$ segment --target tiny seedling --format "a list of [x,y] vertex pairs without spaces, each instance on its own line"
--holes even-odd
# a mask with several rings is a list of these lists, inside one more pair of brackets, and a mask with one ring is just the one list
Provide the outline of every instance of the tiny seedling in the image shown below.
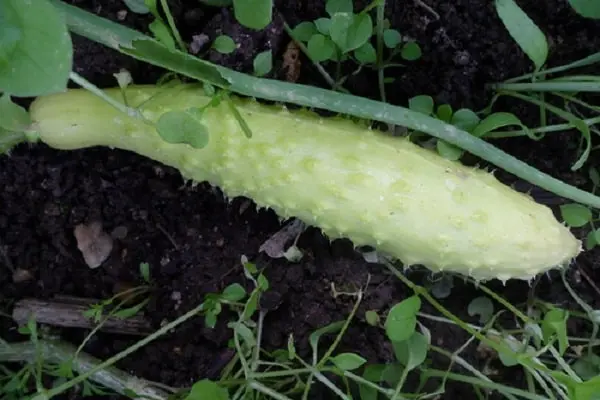
[[[436,107],[433,98],[427,95],[419,95],[411,98],[408,105],[409,109],[431,116],[465,131],[478,138],[485,138],[503,128],[514,125],[518,126],[526,132],[530,130],[522,123],[518,117],[511,113],[504,112],[484,113],[483,118],[475,112],[467,108],[462,108],[454,111],[451,105],[447,104],[442,104]],[[453,160],[458,160],[465,154],[464,150],[441,139],[426,137],[425,147],[429,147],[429,143],[434,143],[437,152],[446,159]],[[416,137],[421,137],[417,131]]]
[[[332,62],[336,64],[335,88],[341,87],[348,76],[341,77],[341,66],[343,62],[353,60],[359,67],[355,73],[359,72],[363,68],[369,68],[381,71],[383,75],[383,69],[403,66],[393,61],[399,54],[405,61],[414,61],[420,58],[421,50],[418,44],[413,41],[408,41],[396,30],[390,27],[389,21],[384,19],[379,9],[375,21],[370,13],[373,8],[383,8],[383,3],[376,0],[359,12],[355,13],[353,1],[349,0],[327,0],[326,5],[327,16],[319,18],[314,21],[304,21],[295,26],[290,32],[291,36],[302,45],[301,47],[312,61],[317,63]],[[385,59],[383,53],[385,49],[389,53]],[[394,81],[392,79],[384,79],[385,83]],[[373,39],[377,34],[377,44]]]

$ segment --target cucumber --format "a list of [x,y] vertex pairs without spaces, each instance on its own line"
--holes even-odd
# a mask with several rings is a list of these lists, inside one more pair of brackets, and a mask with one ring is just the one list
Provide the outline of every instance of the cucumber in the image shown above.
[[[173,88],[144,85],[128,87],[126,93],[129,105],[137,106],[147,121],[125,114],[83,88],[37,98],[29,108],[33,124],[28,136],[32,142],[40,141],[56,149],[68,150],[99,146],[128,150],[178,169],[186,180],[209,183],[220,188],[227,197],[247,196],[259,206],[271,208],[282,218],[295,217],[322,230],[331,239],[348,238],[357,246],[370,246],[408,266],[421,265],[433,271],[449,271],[470,276],[477,280],[528,280],[551,269],[567,267],[582,250],[582,244],[565,225],[559,222],[548,207],[498,181],[491,173],[448,160],[403,138],[397,138],[345,118],[324,118],[307,111],[291,111],[282,106],[265,105],[249,99],[230,98],[252,133],[250,138],[246,136],[230,105],[226,101],[204,108],[199,119],[208,134],[208,143],[200,149],[185,143],[166,142],[153,124],[166,112],[203,109],[212,99],[196,85],[183,84]],[[105,92],[117,101],[122,99],[120,88],[111,88]]]

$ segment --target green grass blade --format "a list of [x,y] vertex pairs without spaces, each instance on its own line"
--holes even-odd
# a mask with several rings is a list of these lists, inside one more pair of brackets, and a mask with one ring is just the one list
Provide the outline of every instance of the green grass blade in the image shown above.
[[586,81],[581,81],[577,82],[571,81],[541,81],[533,83],[500,83],[493,86],[494,90],[513,91],[519,91],[554,92],[596,92],[600,91],[600,81],[595,81],[590,80]]
[[504,82],[507,83],[515,82],[536,77],[540,78],[543,76],[567,71],[571,69],[578,68],[594,64],[600,62],[600,51],[570,63],[551,68],[548,68],[537,72],[525,74],[517,77],[511,78]]
[[[600,197],[567,184],[534,168],[479,138],[442,121],[399,106],[395,106],[369,99],[309,86],[255,77],[212,64],[175,50],[169,50],[173,55],[172,60],[185,58],[189,64],[190,68],[197,64],[198,68],[208,65],[230,84],[228,89],[239,94],[274,101],[290,103],[302,106],[316,108],[404,127],[423,132],[461,148],[531,183],[565,198],[600,209]],[[123,26],[59,1],[53,0],[67,16],[67,23],[72,30],[90,39],[104,44],[128,55],[126,47],[135,39],[142,39],[147,43],[152,42],[151,38]],[[161,60],[157,61],[147,54],[131,55],[155,65],[162,65]],[[178,72],[193,78],[201,79],[186,69]],[[154,47],[163,46],[157,43]]]

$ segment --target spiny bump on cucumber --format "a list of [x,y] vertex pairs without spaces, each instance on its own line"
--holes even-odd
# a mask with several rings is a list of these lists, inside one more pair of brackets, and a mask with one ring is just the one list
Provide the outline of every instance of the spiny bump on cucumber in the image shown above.
[[[403,138],[394,137],[372,128],[370,123],[354,121],[344,117],[321,117],[314,111],[285,109],[276,105],[263,105],[256,101],[230,97],[253,133],[252,138],[247,138],[227,103],[204,109],[202,117],[209,134],[208,146],[200,149],[164,142],[152,126],[124,115],[82,88],[64,93],[40,97],[31,106],[30,113],[34,123],[32,137],[58,149],[75,149],[93,146],[105,146],[132,151],[178,169],[185,180],[206,181],[219,188],[229,198],[243,195],[253,200],[257,206],[273,209],[281,219],[294,217],[319,228],[331,239],[348,238],[357,246],[370,246],[408,265],[422,265],[433,271],[450,271],[472,276],[475,280],[501,279],[530,279],[553,268],[565,268],[582,250],[581,241],[575,238],[568,228],[559,222],[548,207],[534,202],[531,197],[499,182],[492,172],[448,160]],[[141,110],[146,118],[155,120],[165,111],[204,107],[211,99],[193,85],[183,85],[174,90],[149,86],[134,86],[126,89],[130,105],[146,102]],[[119,88],[106,90],[108,94],[119,100]],[[161,94],[151,99],[161,89]]]

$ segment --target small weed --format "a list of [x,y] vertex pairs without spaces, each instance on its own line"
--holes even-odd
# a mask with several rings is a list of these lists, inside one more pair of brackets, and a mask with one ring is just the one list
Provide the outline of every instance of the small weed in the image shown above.
[[[363,68],[369,68],[380,71],[381,96],[385,102],[384,84],[393,82],[392,78],[388,79],[384,78],[383,73],[385,69],[395,67],[402,67],[402,64],[395,63],[394,59],[398,56],[407,61],[415,61],[421,57],[421,50],[418,44],[402,36],[400,32],[390,27],[389,21],[383,18],[383,8],[386,1],[376,0],[359,12],[355,12],[353,2],[349,0],[327,0],[326,5],[327,16],[313,21],[302,22],[289,31],[290,35],[299,43],[306,54],[314,63],[331,62],[336,64],[335,80],[333,82],[334,89],[340,89],[348,76],[341,76],[341,66],[343,62],[351,60],[357,64],[358,68],[354,73],[358,73]],[[373,8],[377,8],[375,23],[370,13]],[[385,57],[383,50],[387,50],[389,54]]]
[[[514,114],[505,112],[486,113],[482,119],[479,114],[467,108],[462,108],[454,111],[451,105],[447,104],[442,104],[436,107],[431,96],[423,95],[419,95],[409,99],[408,109],[439,119],[444,122],[452,125],[478,138],[485,138],[499,129],[516,125],[520,127],[526,132],[530,132],[528,128]],[[427,148],[433,143],[438,153],[444,157],[451,160],[458,160],[465,154],[464,150],[441,139],[432,138],[427,136],[424,144]],[[418,137],[423,135],[412,135]]]

